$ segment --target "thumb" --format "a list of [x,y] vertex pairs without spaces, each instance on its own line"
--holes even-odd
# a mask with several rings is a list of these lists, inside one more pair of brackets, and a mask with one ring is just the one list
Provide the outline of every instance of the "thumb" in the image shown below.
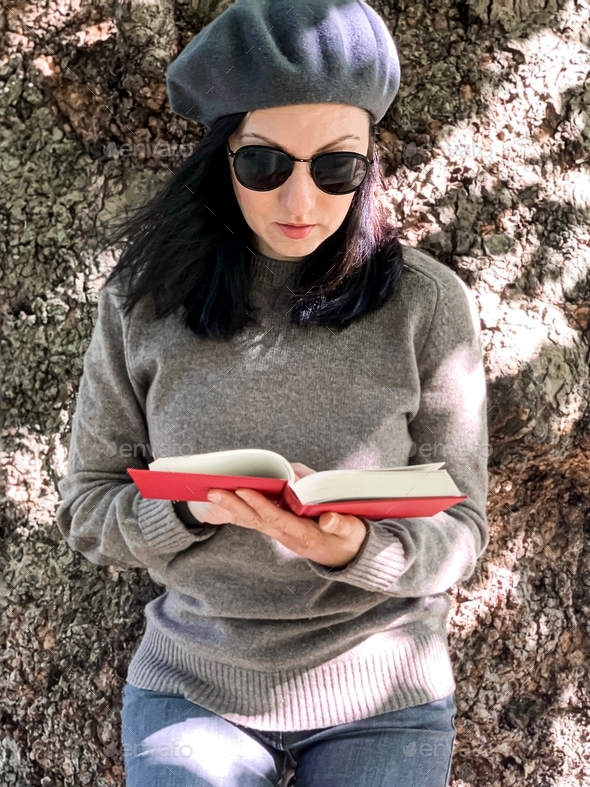
[[321,529],[326,532],[337,532],[341,526],[341,519],[338,514],[331,512],[325,512],[320,515],[318,523]]

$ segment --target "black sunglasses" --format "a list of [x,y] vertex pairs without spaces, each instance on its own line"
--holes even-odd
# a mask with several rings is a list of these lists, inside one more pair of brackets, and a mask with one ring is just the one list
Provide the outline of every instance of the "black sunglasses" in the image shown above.
[[265,146],[251,145],[242,147],[234,153],[227,144],[228,151],[233,160],[234,171],[239,182],[247,188],[257,191],[270,191],[281,185],[291,176],[295,161],[311,162],[311,175],[316,185],[323,191],[330,194],[347,194],[359,189],[367,175],[372,162],[366,157],[355,152],[331,152],[319,155],[311,159],[298,159],[279,149]]

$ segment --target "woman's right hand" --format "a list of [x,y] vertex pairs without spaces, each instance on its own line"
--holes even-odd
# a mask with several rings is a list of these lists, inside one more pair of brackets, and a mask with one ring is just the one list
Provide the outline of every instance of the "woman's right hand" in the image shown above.
[[[188,508],[194,517],[203,524],[222,525],[227,523],[228,511],[221,506],[212,502],[192,501],[187,501]],[[317,472],[301,463],[290,463],[295,473],[295,481],[308,475]]]

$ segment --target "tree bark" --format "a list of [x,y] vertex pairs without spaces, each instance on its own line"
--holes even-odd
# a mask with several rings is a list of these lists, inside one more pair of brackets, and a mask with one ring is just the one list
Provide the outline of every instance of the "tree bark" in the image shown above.
[[[402,88],[381,124],[379,145],[387,189],[382,197],[404,243],[422,248],[455,270],[471,288],[479,310],[488,381],[490,442],[489,547],[470,582],[454,587],[448,633],[457,681],[457,729],[451,787],[578,785],[590,781],[589,707],[590,509],[589,313],[590,309],[589,6],[535,0],[441,3],[373,0],[395,37],[402,63]],[[161,593],[145,573],[94,566],[68,548],[54,526],[58,479],[65,474],[69,433],[83,361],[95,321],[97,296],[114,262],[113,249],[103,251],[112,221],[159,189],[206,129],[169,113],[165,88],[165,68],[200,29],[231,4],[230,0],[161,0],[157,3],[59,4],[46,2],[2,8],[5,50],[0,62],[1,343],[3,376],[2,475],[4,549],[0,555],[0,642],[3,651],[0,759],[4,783],[18,785],[123,785],[119,711],[127,665],[142,633],[144,604]]]

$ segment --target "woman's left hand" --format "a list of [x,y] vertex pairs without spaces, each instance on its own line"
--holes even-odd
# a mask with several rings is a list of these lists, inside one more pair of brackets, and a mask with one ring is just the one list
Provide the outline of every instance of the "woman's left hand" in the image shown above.
[[[319,516],[319,521],[305,517],[299,517],[292,513],[279,507],[260,493],[250,489],[239,489],[234,492],[229,490],[211,489],[209,495],[210,500],[228,511],[227,523],[259,531],[273,537],[285,546],[300,555],[327,567],[342,568],[352,561],[359,551],[367,533],[367,528],[364,522],[355,516],[326,512]],[[211,493],[219,494],[219,499],[212,500]],[[328,524],[331,517],[336,517],[335,523]]]

